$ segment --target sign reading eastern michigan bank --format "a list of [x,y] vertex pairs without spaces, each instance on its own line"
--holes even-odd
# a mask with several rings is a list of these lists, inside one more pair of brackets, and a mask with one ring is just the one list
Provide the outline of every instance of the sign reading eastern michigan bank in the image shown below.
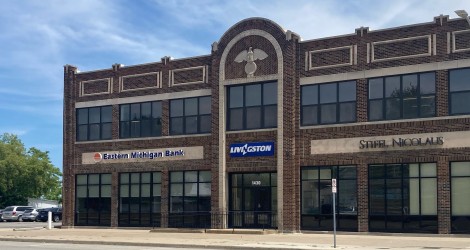
[[274,154],[274,142],[251,142],[249,143],[239,143],[231,144],[230,147],[230,156],[233,157],[244,157],[267,156],[273,156]]
[[82,164],[109,163],[141,162],[152,161],[161,161],[182,160],[203,159],[203,146],[198,146],[194,147],[165,148],[161,149],[148,149],[134,150],[101,152],[85,153],[82,154]]

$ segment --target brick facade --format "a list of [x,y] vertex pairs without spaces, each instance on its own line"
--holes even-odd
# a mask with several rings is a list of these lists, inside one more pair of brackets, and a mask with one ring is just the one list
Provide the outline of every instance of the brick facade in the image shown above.
[[[212,171],[211,206],[213,212],[228,212],[228,173],[278,172],[278,229],[285,232],[297,232],[301,230],[301,167],[308,166],[357,165],[358,231],[369,232],[368,216],[368,164],[393,163],[436,162],[438,174],[438,232],[444,234],[451,233],[450,179],[449,161],[470,161],[469,148],[429,149],[312,155],[310,141],[318,140],[411,134],[468,131],[470,124],[468,116],[449,116],[448,69],[470,67],[469,24],[463,19],[449,20],[447,16],[435,17],[433,22],[375,31],[359,27],[354,34],[336,37],[302,41],[297,34],[284,30],[271,21],[260,18],[246,19],[234,25],[214,44],[209,55],[174,60],[165,56],[161,62],[130,66],[114,65],[109,69],[81,73],[72,65],[64,66],[64,126],[63,225],[73,227],[75,218],[75,175],[87,173],[112,173],[111,227],[118,227],[119,191],[119,172],[162,171],[162,218],[169,214],[169,175],[170,171],[195,170],[208,170]],[[381,122],[368,122],[368,78],[429,71],[436,71],[436,116],[432,118]],[[277,80],[280,85],[278,104],[278,128],[231,132],[226,132],[226,88],[231,85]],[[353,79],[356,83],[356,123],[300,127],[301,85],[333,82]],[[211,93],[211,133],[195,135],[170,136],[170,99],[207,95],[201,93]],[[119,139],[119,104],[141,102],[147,100],[162,100],[162,133],[160,137],[126,139]],[[124,163],[82,164],[82,154],[96,152],[204,146],[202,159],[194,160],[155,161]],[[112,105],[112,140],[76,142],[76,108],[100,106]],[[275,157],[249,157],[231,158],[229,152],[230,143],[275,141]],[[268,56],[262,60],[255,60],[257,68],[252,77],[245,70],[246,61],[235,63],[235,57],[250,47],[263,50]],[[215,227],[227,227],[222,221],[211,226]],[[166,227],[169,223],[164,219],[161,226]]]

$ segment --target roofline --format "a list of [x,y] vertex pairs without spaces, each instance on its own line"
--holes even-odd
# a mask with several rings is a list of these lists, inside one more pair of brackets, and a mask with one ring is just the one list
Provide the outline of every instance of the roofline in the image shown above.
[[259,19],[267,21],[272,23],[276,26],[281,30],[282,30],[285,35],[287,31],[281,26],[277,23],[270,19],[262,17],[251,17],[249,18],[243,19],[234,24],[227,29],[220,37],[218,41],[218,43],[220,43],[222,38],[233,28],[243,22],[249,21],[252,20]]
[[[412,24],[399,26],[381,29],[375,30],[368,30],[368,34],[373,33],[388,31],[399,29],[408,28],[416,26],[420,26],[429,25],[435,24],[435,21],[430,21],[432,22],[427,22]],[[316,41],[345,37],[352,36],[356,35],[356,33],[351,33],[349,34],[348,34],[333,36],[318,38],[317,38],[301,41],[298,43],[304,43]],[[448,19],[448,22],[453,22],[462,20],[466,20],[463,18],[457,17],[459,18]]]
[[[154,64],[162,64],[162,62],[148,62],[150,63],[137,64],[133,65],[123,66],[120,68],[127,68],[143,66]],[[203,57],[209,57],[212,55],[210,54],[205,54],[207,55],[203,55],[190,57],[175,59],[170,60],[173,61],[180,61],[185,60],[198,58]],[[82,74],[99,72],[111,70],[114,68],[110,67],[112,68],[94,70],[88,71],[78,72],[75,74]]]

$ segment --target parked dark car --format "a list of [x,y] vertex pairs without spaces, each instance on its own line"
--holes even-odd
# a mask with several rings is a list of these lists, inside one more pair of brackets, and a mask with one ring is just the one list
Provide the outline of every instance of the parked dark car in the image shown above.
[[3,210],[5,209],[0,209],[0,217],[0,222],[3,222],[3,219],[1,219],[2,218]]
[[52,213],[52,221],[57,222],[61,220],[62,220],[62,208],[58,208],[56,207],[54,208],[47,208],[41,209],[37,212],[39,212],[36,218],[37,222],[38,221],[46,222],[48,219],[48,212],[51,211]]

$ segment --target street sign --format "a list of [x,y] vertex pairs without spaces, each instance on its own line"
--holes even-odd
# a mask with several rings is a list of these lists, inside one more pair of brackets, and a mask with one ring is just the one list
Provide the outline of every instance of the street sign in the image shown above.
[[336,179],[332,179],[332,190],[333,196],[332,194],[333,202],[333,220],[334,238],[334,248],[336,248],[336,203],[335,199],[337,191],[337,181]]

